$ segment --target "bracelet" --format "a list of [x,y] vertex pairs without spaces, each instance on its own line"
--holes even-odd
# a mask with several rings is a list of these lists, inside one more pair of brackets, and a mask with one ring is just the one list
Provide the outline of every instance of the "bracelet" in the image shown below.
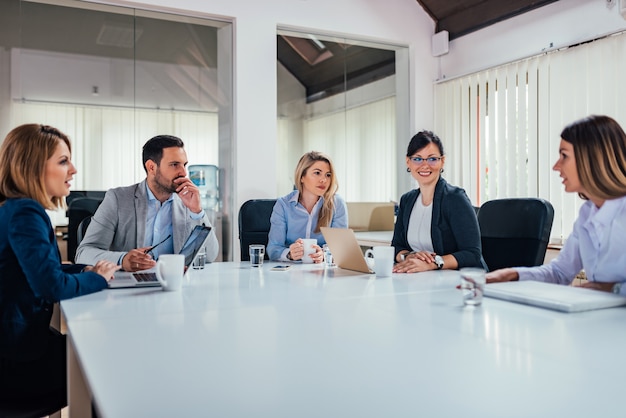
[[408,256],[415,253],[415,252],[412,251],[410,252],[400,254],[400,257],[401,261],[405,261]]
[[293,261],[293,259],[292,259],[290,251],[289,251],[286,256],[287,259]]

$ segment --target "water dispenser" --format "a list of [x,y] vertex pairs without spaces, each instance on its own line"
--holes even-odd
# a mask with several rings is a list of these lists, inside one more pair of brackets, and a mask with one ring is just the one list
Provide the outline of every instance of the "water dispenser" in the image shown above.
[[219,211],[219,190],[218,167],[214,165],[190,165],[188,168],[189,176],[192,182],[199,188],[202,202],[202,206],[206,211]]

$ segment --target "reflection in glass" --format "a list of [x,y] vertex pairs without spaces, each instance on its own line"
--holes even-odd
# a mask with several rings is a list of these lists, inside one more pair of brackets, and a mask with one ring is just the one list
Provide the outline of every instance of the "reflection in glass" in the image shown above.
[[[70,135],[73,145],[73,160],[78,170],[72,185],[75,190],[102,190],[132,184],[145,178],[141,157],[141,147],[151,136],[170,133],[183,139],[190,164],[214,165],[220,169],[220,181],[231,175],[232,62],[231,25],[226,22],[69,0],[60,1],[56,4],[17,0],[5,0],[0,3],[0,73],[9,75],[0,79],[0,109],[9,109],[0,113],[0,132],[7,132],[16,125],[35,122],[53,125]],[[220,188],[220,202],[214,205],[217,213],[229,210],[233,191]],[[220,222],[222,218],[219,214],[214,217]]]
[[331,156],[337,171],[340,187],[339,193],[349,201],[393,201],[397,195],[398,162],[402,160],[402,151],[398,152],[398,144],[404,147],[409,138],[408,115],[408,73],[407,48],[312,34],[280,30],[277,36],[278,112],[278,182],[277,195],[284,195],[294,188],[293,170],[300,155],[311,150],[321,151]]

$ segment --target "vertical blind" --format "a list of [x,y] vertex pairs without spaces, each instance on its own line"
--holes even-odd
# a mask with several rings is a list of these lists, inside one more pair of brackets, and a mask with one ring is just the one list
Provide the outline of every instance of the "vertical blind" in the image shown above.
[[552,168],[557,158],[561,131],[568,124],[580,118],[593,114],[603,114],[613,117],[626,129],[626,42],[624,33],[497,67],[435,85],[435,131],[441,138],[446,148],[446,168],[445,175],[450,182],[464,188],[476,206],[488,200],[515,197],[541,197],[551,202],[556,212],[551,237],[552,242],[561,242],[570,234],[579,209],[583,202],[576,194],[564,192],[560,177]]
[[69,136],[72,143],[72,159],[78,171],[71,187],[76,190],[108,190],[109,188],[129,185],[145,179],[145,172],[142,165],[142,148],[146,141],[155,135],[168,134],[180,137],[184,142],[189,164],[218,164],[218,116],[214,113],[191,112],[168,110],[119,108],[47,103],[13,103],[12,110],[11,126],[17,126],[24,123],[41,123],[56,127]]
[[297,161],[287,160],[288,152],[292,138],[303,137],[302,146],[304,152],[315,150],[329,155],[333,162],[339,185],[338,193],[348,201],[392,201],[397,187],[396,172],[399,158],[396,149],[396,97],[388,97],[341,111],[329,113],[305,119],[302,123],[283,119],[278,119],[278,149],[280,172],[289,174],[289,179],[279,177],[278,195],[282,195],[293,188],[294,181],[293,174]]

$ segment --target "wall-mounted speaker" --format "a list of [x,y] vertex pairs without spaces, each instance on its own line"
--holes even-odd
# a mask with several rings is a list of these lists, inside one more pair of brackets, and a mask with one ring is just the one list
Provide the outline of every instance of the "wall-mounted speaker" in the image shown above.
[[[445,30],[438,32],[432,36],[432,43],[431,47],[433,56],[438,57],[448,53],[449,49],[448,42],[449,44],[449,32]],[[620,0],[625,3],[626,3],[626,0]]]

